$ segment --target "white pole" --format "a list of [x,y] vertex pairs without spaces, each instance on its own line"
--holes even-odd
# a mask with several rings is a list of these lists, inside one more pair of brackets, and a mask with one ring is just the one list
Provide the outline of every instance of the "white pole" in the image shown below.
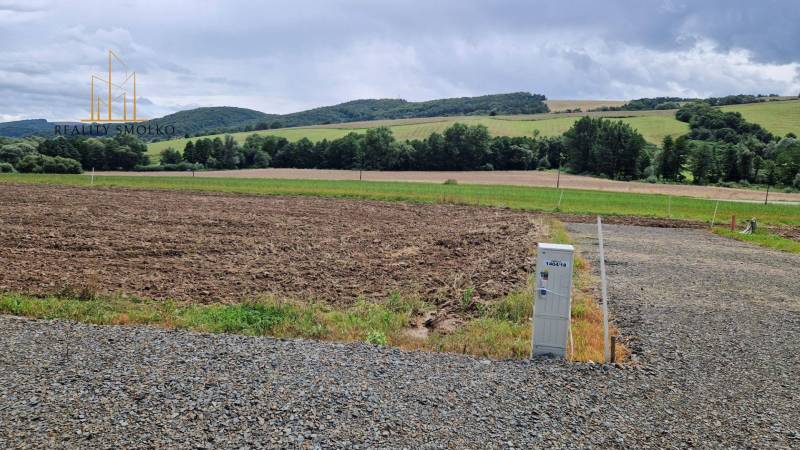
[[711,227],[713,229],[715,223],[715,219],[717,214],[719,202],[719,200],[717,200],[715,207],[714,213],[712,218]]
[[91,186],[93,186],[94,182],[95,173],[95,169],[93,166],[92,170],[91,181]]
[[608,322],[607,287],[605,262],[604,253],[604,248],[601,217],[598,215],[597,220],[599,247],[599,257],[600,261],[601,283],[602,303],[603,321],[604,345],[604,355],[606,364],[610,359],[610,347]]
[[668,217],[671,218],[671,196],[669,196],[668,199]]
[[560,207],[563,196],[563,189],[562,191],[561,189],[560,194],[557,207],[557,208],[555,209],[560,210]]

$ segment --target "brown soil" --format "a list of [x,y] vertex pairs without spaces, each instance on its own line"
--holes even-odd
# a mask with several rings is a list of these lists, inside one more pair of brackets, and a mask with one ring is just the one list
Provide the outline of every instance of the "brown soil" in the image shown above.
[[[765,192],[757,190],[674,184],[656,184],[610,180],[562,173],[559,184],[561,188],[672,195],[725,200],[764,201]],[[552,171],[464,171],[460,172],[414,171],[365,171],[362,175],[364,180],[375,181],[408,181],[441,183],[448,179],[453,179],[462,184],[488,184],[556,187],[557,173]],[[278,169],[270,168],[221,171],[195,172],[194,177],[254,178],[303,179],[347,180],[359,180],[359,172],[348,170],[304,169]],[[98,172],[97,175],[154,176],[192,176],[192,172]],[[800,202],[800,193],[773,192],[769,194],[770,200]]]
[[770,225],[766,227],[770,232],[778,235],[785,238],[794,240],[800,242],[800,227],[793,226],[787,225]]
[[347,304],[358,298],[385,298],[394,291],[417,294],[441,305],[456,304],[466,286],[474,286],[476,296],[485,301],[495,299],[523,286],[534,261],[533,251],[541,230],[535,215],[518,211],[450,205],[424,205],[300,197],[256,197],[185,192],[106,189],[4,184],[0,191],[0,290],[47,294],[69,288],[163,299],[231,302],[267,295]]

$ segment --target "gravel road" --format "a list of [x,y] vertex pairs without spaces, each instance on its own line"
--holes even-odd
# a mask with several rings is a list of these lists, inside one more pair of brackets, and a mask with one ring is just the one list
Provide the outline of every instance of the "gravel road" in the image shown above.
[[[96,326],[60,321],[36,321],[0,315],[0,448],[153,448],[369,448],[692,447],[800,447],[799,357],[800,315],[800,257],[759,248],[694,230],[607,226],[606,231],[612,313],[642,363],[636,368],[621,369],[599,365],[543,361],[493,362],[456,355],[407,352],[361,344],[344,344],[204,334],[148,328]],[[572,231],[589,257],[596,250],[593,226],[573,224]]]

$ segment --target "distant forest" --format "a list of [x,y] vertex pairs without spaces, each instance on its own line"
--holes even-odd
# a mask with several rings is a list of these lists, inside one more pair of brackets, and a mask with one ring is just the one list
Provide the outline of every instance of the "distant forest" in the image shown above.
[[662,97],[642,98],[629,101],[623,105],[619,106],[604,106],[592,109],[589,111],[629,111],[660,110],[679,109],[684,103],[701,101],[712,106],[720,106],[742,104],[763,102],[778,97],[778,94],[761,95],[738,94],[721,97],[711,97],[703,99],[674,97]]

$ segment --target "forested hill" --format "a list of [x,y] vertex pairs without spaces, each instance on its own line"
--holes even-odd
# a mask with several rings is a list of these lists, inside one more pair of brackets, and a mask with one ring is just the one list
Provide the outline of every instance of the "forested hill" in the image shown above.
[[271,119],[281,116],[268,114],[250,109],[235,107],[202,107],[194,109],[182,111],[149,121],[146,123],[163,127],[169,125],[173,126],[177,135],[181,136],[187,134],[191,136],[216,132],[242,131],[246,127],[254,127],[259,124],[269,124]]
[[[420,102],[411,102],[400,99],[365,99],[288,114],[268,114],[250,109],[233,107],[206,107],[177,112],[149,122],[160,126],[173,125],[178,136],[188,135],[192,136],[217,133],[336,123],[366,120],[471,115],[514,114],[531,114],[548,112],[544,95],[519,92],[515,93],[443,99]],[[10,122],[0,123],[0,136],[19,137],[31,135],[52,136],[54,123],[41,119]]]
[[400,99],[380,99],[356,100],[332,106],[323,107],[285,115],[280,117],[285,126],[298,126],[382,119],[398,119],[405,118],[473,115],[510,114],[527,114],[544,113],[549,111],[544,102],[547,98],[543,95],[519,92],[515,93],[443,99],[420,102],[410,102]]

